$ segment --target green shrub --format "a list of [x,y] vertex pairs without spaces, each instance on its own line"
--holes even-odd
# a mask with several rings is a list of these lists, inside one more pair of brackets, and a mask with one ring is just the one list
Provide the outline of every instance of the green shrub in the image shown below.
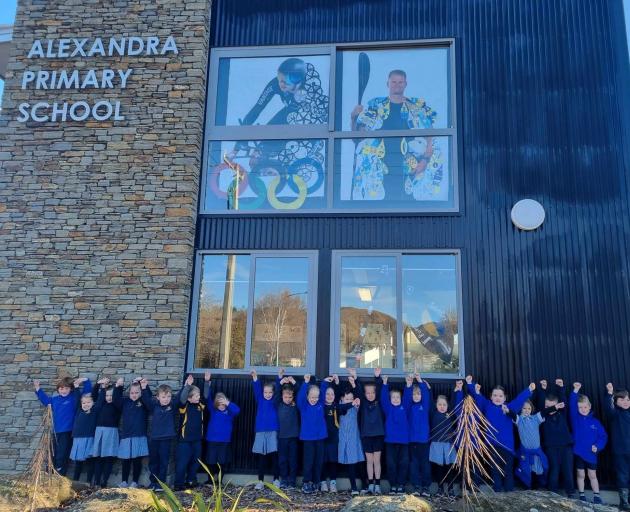
[[[193,499],[192,505],[188,508],[183,505],[172,490],[165,483],[158,481],[164,492],[163,496],[158,497],[152,490],[152,497],[154,502],[153,511],[156,512],[243,512],[245,509],[239,506],[242,495],[247,486],[244,486],[235,497],[228,494],[226,490],[228,484],[223,485],[221,469],[219,471],[218,479],[216,482],[208,467],[204,463],[200,461],[201,465],[211,480],[213,485],[212,495],[206,501],[200,492],[191,491]],[[279,510],[287,511],[287,509],[281,502],[272,500],[267,498],[257,498],[254,503],[261,504],[268,504]],[[290,504],[290,498],[276,486],[265,482],[264,485],[271,490],[280,498]],[[230,503],[224,506],[224,501]]]

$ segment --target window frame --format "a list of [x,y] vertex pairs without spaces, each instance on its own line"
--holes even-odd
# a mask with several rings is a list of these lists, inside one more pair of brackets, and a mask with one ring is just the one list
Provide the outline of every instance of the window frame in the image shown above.
[[[456,73],[456,38],[438,38],[434,39],[330,44],[212,48],[209,57],[205,128],[204,132],[199,215],[241,216],[276,215],[313,215],[334,213],[342,215],[371,214],[418,214],[445,215],[460,214],[458,112],[457,97],[458,84]],[[389,130],[380,137],[421,137],[438,136],[449,137],[449,174],[452,178],[452,205],[447,207],[434,207],[426,206],[402,209],[388,208],[376,208],[373,201],[360,208],[335,208],[334,186],[336,141],[345,139],[368,138],[365,131],[344,131],[335,127],[336,115],[336,92],[337,52],[348,50],[370,50],[411,49],[415,48],[446,48],[448,52],[449,119],[450,127],[406,130]],[[250,141],[291,139],[323,139],[327,141],[325,189],[327,207],[292,211],[267,209],[261,210],[220,210],[206,209],[207,176],[210,145],[214,142],[246,140]],[[250,57],[305,56],[309,55],[329,55],[330,62],[329,83],[329,116],[327,125],[267,125],[245,126],[219,126],[215,124],[218,83],[219,61],[223,58],[245,58]]]
[[[304,250],[198,250],[195,254],[193,292],[190,321],[188,332],[188,347],[186,357],[186,368],[187,372],[199,373],[208,370],[220,375],[246,375],[255,369],[259,374],[266,375],[275,374],[280,367],[272,366],[253,366],[249,364],[252,344],[255,282],[255,269],[257,258],[307,258],[309,262],[308,287],[306,354],[305,353],[306,365],[301,367],[295,367],[283,366],[286,375],[302,375],[306,373],[314,373],[315,369],[316,348],[317,304],[318,251]],[[240,369],[207,368],[195,366],[195,357],[197,338],[197,330],[199,311],[200,294],[202,283],[202,273],[203,257],[210,255],[250,255],[250,270],[248,288],[248,303],[244,361],[244,367]]]
[[[382,368],[382,374],[394,376],[399,376],[404,373],[404,354],[402,308],[402,257],[406,255],[450,255],[455,257],[458,333],[458,348],[459,366],[458,371],[449,373],[423,372],[422,377],[438,380],[449,380],[463,378],[465,374],[465,346],[462,291],[461,249],[445,249],[409,249],[357,250],[333,250],[331,260],[331,294],[330,331],[329,335],[330,343],[329,372],[339,374],[346,370],[340,366],[340,346],[339,342],[341,325],[340,318],[342,271],[341,261],[343,257],[396,257],[396,309],[397,313],[396,368]],[[367,377],[373,375],[373,368],[356,368],[358,376]]]

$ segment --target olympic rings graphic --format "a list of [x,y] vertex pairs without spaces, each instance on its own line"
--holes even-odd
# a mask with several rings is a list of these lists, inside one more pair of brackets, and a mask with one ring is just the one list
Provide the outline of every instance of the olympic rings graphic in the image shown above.
[[267,190],[264,181],[256,174],[252,172],[249,175],[249,186],[256,195],[256,197],[251,199],[249,198],[242,198],[239,204],[239,210],[255,210],[260,208],[264,204],[267,197]]
[[270,159],[259,160],[253,167],[252,165],[251,173],[260,176],[273,176],[277,177],[281,180],[280,185],[280,189],[282,189],[286,183],[287,178],[285,168],[282,163],[277,160]]
[[270,183],[267,192],[267,199],[271,206],[280,210],[299,209],[304,203],[307,196],[307,186],[303,179],[298,175],[292,175],[291,177],[298,189],[298,197],[293,201],[286,203],[279,200],[276,195],[276,190],[280,182],[280,177],[278,176],[273,179]]
[[[288,171],[293,178],[300,177],[307,185],[307,192],[309,195],[318,190],[324,180],[324,174],[321,164],[316,160],[312,158],[302,158],[290,164]],[[296,180],[294,179],[288,181],[288,185],[294,192],[299,194],[299,186]]]
[[[223,170],[232,169],[225,163],[221,163],[220,165],[214,166],[209,174],[209,185],[215,196],[223,199],[227,197],[227,192],[220,189],[219,182],[220,176]],[[238,164],[236,164],[240,178],[238,189],[238,195],[241,195],[247,187],[248,183],[248,174],[243,167]]]

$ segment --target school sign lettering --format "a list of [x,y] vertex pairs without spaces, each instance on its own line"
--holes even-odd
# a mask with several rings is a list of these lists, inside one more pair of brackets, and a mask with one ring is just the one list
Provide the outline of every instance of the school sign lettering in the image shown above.
[[[132,57],[178,55],[178,50],[174,37],[170,35],[164,39],[156,36],[142,37],[132,36],[128,37],[95,38],[91,40],[87,38],[64,38],[48,40],[34,40],[28,55],[28,59],[61,59],[107,57]],[[24,71],[21,81],[21,90],[84,90],[125,89],[133,72],[133,68],[121,69],[28,69]],[[124,120],[120,101],[102,98],[95,101],[54,102],[42,101],[34,103],[23,102],[18,106],[19,114],[17,121],[22,122],[34,121],[38,123],[94,120],[99,121],[113,120],[118,121]]]

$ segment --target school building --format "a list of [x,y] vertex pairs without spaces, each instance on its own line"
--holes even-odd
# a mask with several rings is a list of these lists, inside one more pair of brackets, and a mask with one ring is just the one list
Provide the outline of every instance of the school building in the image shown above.
[[630,69],[622,0],[162,0],[20,0],[9,50],[0,131],[0,472],[24,470],[32,454],[42,410],[31,388],[34,378],[49,392],[57,375],[147,377],[152,384],[180,385],[185,374],[211,370],[217,386],[243,409],[235,426],[233,471],[251,472],[254,406],[249,371],[274,377],[280,367],[296,377],[310,372],[320,378],[352,368],[368,379],[376,366],[395,377],[416,370],[429,379],[437,392],[448,392],[454,379],[473,373],[486,388],[501,382],[511,394],[539,379],[581,380],[598,407],[606,381],[630,385],[630,186]]

